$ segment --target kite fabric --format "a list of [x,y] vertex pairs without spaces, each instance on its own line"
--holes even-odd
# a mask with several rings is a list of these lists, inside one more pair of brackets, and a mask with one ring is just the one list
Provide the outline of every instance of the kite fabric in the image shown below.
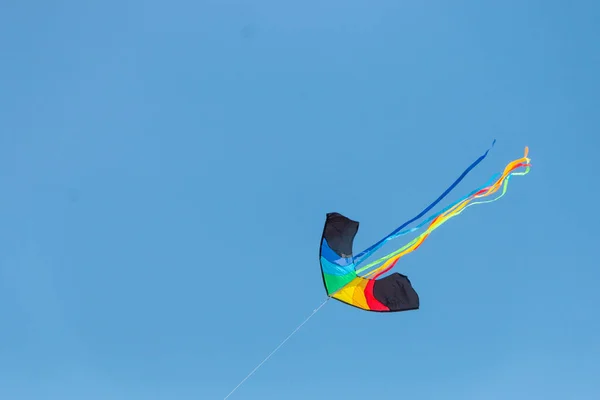
[[[418,215],[400,226],[387,236],[357,255],[353,255],[353,242],[359,227],[359,222],[352,220],[341,214],[335,212],[327,214],[322,236],[319,255],[323,281],[328,297],[367,311],[382,312],[395,312],[419,309],[419,297],[407,276],[396,272],[384,277],[380,276],[392,269],[400,258],[417,249],[434,230],[472,205],[494,202],[505,195],[510,178],[515,175],[527,175],[531,165],[526,146],[523,157],[508,163],[502,174],[496,174],[484,186],[477,188],[413,228],[401,230],[422,217],[454,189],[461,180],[479,163],[487,156],[489,149],[466,169],[448,189]],[[358,269],[357,266],[364,261],[387,242],[398,237],[417,230],[429,223],[426,230],[406,245]],[[497,193],[502,187],[502,192],[498,197],[485,201],[473,201]],[[525,172],[514,172],[518,169],[525,167]]]

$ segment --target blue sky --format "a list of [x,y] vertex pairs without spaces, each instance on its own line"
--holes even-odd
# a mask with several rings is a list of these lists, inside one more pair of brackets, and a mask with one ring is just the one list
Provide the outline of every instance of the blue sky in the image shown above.
[[497,138],[497,146],[441,206],[479,186],[529,147],[533,165],[530,175],[512,178],[508,194],[498,203],[473,207],[436,231],[420,249],[399,262],[396,270],[409,276],[421,298],[420,311],[387,315],[368,313],[331,301],[229,399],[357,399],[374,398],[457,399],[599,399],[600,328],[595,200],[599,133],[600,3],[592,1],[378,1],[68,1],[7,1],[0,6],[0,297],[0,399],[125,399],[130,400],[221,399],[322,301],[324,294],[318,261],[318,245],[326,212],[337,211],[361,222],[355,250],[363,249],[424,208]]

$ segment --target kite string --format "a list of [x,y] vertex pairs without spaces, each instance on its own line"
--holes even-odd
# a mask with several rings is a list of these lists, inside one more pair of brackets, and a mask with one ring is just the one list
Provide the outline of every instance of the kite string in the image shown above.
[[261,362],[240,382],[224,399],[225,400],[231,396],[244,382],[248,379],[270,358],[303,326],[324,306],[331,297],[327,297],[307,318],[286,337],[266,358]]

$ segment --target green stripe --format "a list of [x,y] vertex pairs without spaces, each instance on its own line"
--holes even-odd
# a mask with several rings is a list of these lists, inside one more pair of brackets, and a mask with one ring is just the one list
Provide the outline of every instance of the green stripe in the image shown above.
[[328,294],[335,293],[346,285],[355,278],[357,277],[356,273],[353,271],[347,274],[338,276],[324,273],[325,282]]

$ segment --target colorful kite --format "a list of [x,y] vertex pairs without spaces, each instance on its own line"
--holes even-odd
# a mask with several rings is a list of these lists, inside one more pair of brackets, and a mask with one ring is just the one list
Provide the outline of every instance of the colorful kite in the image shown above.
[[[382,239],[357,255],[353,255],[353,242],[360,224],[338,213],[328,213],[321,239],[320,262],[323,281],[328,297],[230,392],[225,398],[229,397],[248,379],[332,298],[361,309],[377,312],[395,312],[419,309],[419,297],[407,276],[396,272],[384,277],[380,277],[393,268],[400,258],[417,249],[432,232],[448,220],[460,214],[467,208],[473,205],[494,202],[505,195],[510,178],[515,175],[526,175],[531,167],[526,146],[524,156],[508,164],[502,174],[495,174],[487,184],[475,190],[414,227],[405,229],[409,225],[422,217],[452,191],[465,176],[488,155],[489,149],[466,169],[446,191],[414,218],[406,222]],[[430,223],[425,231],[404,246],[359,268],[358,267],[386,243],[398,237],[417,231],[428,223]],[[501,187],[502,191],[498,197],[485,201],[473,201],[497,193]],[[521,167],[525,168],[525,172],[514,172]]]
[[[378,312],[395,312],[419,309],[419,298],[408,277],[397,272],[381,278],[380,276],[392,269],[400,258],[417,249],[430,234],[434,230],[472,205],[493,202],[505,195],[510,177],[517,175],[526,175],[531,167],[526,146],[524,156],[508,164],[502,174],[497,174],[485,185],[475,190],[413,228],[402,230],[411,223],[422,217],[448,194],[469,172],[487,156],[489,149],[466,169],[456,181],[441,195],[418,215],[400,226],[390,234],[357,255],[353,255],[353,242],[360,224],[338,213],[328,213],[321,240],[320,255],[321,272],[327,295],[342,302],[361,309]],[[358,266],[387,242],[398,237],[418,230],[429,222],[426,230],[406,245],[360,268]],[[487,201],[473,201],[497,193],[501,187],[502,191],[498,197]],[[523,167],[526,171],[514,172]]]

